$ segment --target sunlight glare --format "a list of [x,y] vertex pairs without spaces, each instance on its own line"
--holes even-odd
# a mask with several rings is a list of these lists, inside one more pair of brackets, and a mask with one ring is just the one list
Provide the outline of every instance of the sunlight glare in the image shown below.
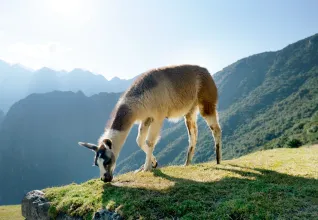
[[90,10],[89,10],[91,2],[85,2],[81,0],[50,0],[48,5],[51,10],[59,16],[61,17],[69,19],[78,20],[78,19],[83,20],[89,20],[90,18]]

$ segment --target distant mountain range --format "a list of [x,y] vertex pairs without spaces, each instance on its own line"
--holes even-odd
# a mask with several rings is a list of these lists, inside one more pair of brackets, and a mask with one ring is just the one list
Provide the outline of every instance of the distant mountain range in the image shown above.
[[109,81],[101,75],[98,75],[91,72],[80,69],[75,69],[69,72],[63,71],[56,71],[45,67],[34,72],[20,65],[12,65],[0,60],[0,108],[6,113],[12,104],[32,93],[44,93],[58,90],[59,91],[74,91],[72,92],[82,91],[88,96],[102,92],[122,92],[130,85],[133,79],[126,80],[115,77]]
[[[213,75],[219,90],[219,100],[220,120],[223,132],[223,154],[224,160],[262,149],[282,147],[293,147],[295,143],[318,143],[318,34],[290,45],[279,51],[257,54],[240,60],[234,63]],[[33,189],[37,189],[74,182],[81,182],[94,177],[98,177],[98,168],[89,166],[93,163],[93,153],[86,150],[77,145],[78,141],[95,142],[101,134],[111,111],[121,93],[101,93],[90,96],[86,95],[82,92],[55,92],[40,94],[32,94],[14,104],[4,118],[0,126],[0,179],[5,181],[0,181],[0,204],[20,203],[23,193]],[[185,125],[183,120],[175,124],[166,123],[161,134],[161,140],[154,150],[160,166],[170,164],[184,164],[188,143],[188,139]],[[133,170],[139,167],[144,161],[145,155],[136,145],[137,126],[134,126],[128,137],[120,156],[116,169],[117,174]],[[212,135],[204,121],[199,117],[199,136],[194,163],[215,160]],[[62,72],[59,77],[63,76]]]

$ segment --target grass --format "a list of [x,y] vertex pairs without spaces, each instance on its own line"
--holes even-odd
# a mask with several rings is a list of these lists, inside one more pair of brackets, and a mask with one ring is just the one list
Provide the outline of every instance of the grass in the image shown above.
[[22,220],[24,219],[21,213],[21,206],[19,205],[8,205],[4,206],[0,206],[0,220]]
[[60,187],[48,188],[44,190],[48,199],[53,202],[49,213],[53,216],[60,212],[65,212],[71,215],[79,215],[89,219],[94,211],[105,207],[111,210],[115,210],[127,219],[263,219],[318,219],[318,145],[314,146],[291,149],[287,148],[275,149],[257,152],[234,160],[223,161],[222,165],[216,165],[215,162],[194,165],[187,167],[173,166],[157,169],[153,172],[133,174],[129,173],[116,177],[112,183],[104,183],[96,179],[80,184],[73,184]]

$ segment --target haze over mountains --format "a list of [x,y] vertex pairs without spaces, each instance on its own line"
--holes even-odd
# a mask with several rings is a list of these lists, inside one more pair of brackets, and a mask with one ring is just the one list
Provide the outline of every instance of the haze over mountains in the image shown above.
[[4,118],[4,116],[5,116],[3,111],[0,109],[0,127],[2,122]]
[[[219,100],[220,120],[223,132],[223,158],[227,159],[239,156],[249,152],[267,148],[288,147],[291,140],[295,139],[303,143],[318,143],[318,34],[317,34],[290,45],[279,51],[261,53],[239,60],[213,75],[219,90]],[[78,92],[74,90],[67,92],[52,92],[41,94],[33,94],[15,103],[5,117],[0,128],[0,179],[6,179],[0,183],[0,204],[19,203],[24,193],[33,189],[37,189],[74,182],[81,182],[99,175],[98,169],[90,166],[93,162],[93,153],[77,145],[77,141],[95,142],[101,134],[111,111],[121,93],[101,93],[90,96],[85,94],[93,88],[87,88],[86,93]],[[173,125],[166,123],[161,135],[161,140],[154,150],[160,166],[168,164],[184,164],[188,141],[186,128],[183,120]],[[122,173],[138,168],[144,161],[145,154],[136,145],[137,126],[134,126],[126,141],[116,168],[116,173]],[[215,159],[212,134],[200,116],[198,122],[199,128],[198,143],[194,158],[194,162],[210,161]],[[55,88],[59,83],[53,80],[50,89]],[[56,79],[55,74],[49,73],[44,75]],[[36,86],[40,91],[45,92],[45,87]],[[35,81],[34,85],[41,84],[41,80]],[[63,72],[56,78],[63,78]]]
[[95,74],[91,72],[80,69],[75,69],[69,72],[63,71],[57,71],[44,67],[34,72],[20,65],[12,65],[0,60],[0,108],[5,112],[7,112],[12,104],[32,93],[43,93],[57,90],[62,91],[72,91],[74,92],[81,91],[88,96],[102,92],[122,92],[129,86],[133,79],[126,80],[115,77],[108,81],[104,76]]

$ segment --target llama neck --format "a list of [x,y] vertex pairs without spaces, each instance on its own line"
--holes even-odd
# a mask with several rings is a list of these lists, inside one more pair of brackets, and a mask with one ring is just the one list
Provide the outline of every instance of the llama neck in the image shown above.
[[128,135],[130,129],[128,130],[121,131],[110,129],[106,129],[103,135],[101,136],[100,141],[107,138],[111,140],[112,142],[112,150],[116,158],[117,159],[122,148],[125,142]]
[[119,104],[116,108],[114,112],[115,113],[110,123],[105,130],[105,131],[100,140],[104,139],[105,138],[111,139],[113,148],[112,147],[113,151],[117,159],[119,154],[131,128],[133,126],[134,120],[133,116],[132,111],[127,104]]

